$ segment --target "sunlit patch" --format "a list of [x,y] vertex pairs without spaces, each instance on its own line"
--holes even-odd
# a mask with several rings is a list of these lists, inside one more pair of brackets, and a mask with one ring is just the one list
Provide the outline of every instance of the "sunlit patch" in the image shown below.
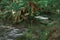
[[12,14],[15,14],[16,12],[12,10]]

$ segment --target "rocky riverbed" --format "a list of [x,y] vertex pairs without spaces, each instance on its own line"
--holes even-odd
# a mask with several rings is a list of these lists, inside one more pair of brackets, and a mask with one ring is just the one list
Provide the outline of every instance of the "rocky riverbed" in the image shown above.
[[24,36],[27,32],[29,30],[25,28],[21,29],[16,28],[11,26],[7,26],[3,25],[5,26],[1,25],[0,28],[0,40],[14,40],[18,37]]

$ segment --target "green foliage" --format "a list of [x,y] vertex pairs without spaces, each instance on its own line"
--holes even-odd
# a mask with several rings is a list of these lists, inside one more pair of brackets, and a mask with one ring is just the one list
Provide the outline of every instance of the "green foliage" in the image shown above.
[[[59,4],[60,4],[60,1],[59,0],[57,1],[57,0],[32,0],[33,3],[35,3],[42,11],[38,11],[36,10],[36,11],[34,11],[34,14],[31,11],[32,10],[32,7],[29,5],[29,3],[31,0],[16,0],[14,2],[12,0],[2,0],[0,1],[0,19],[2,19],[5,25],[7,23],[11,22],[11,24],[20,23],[22,22],[22,23],[24,22],[27,23],[28,22],[28,24],[26,24],[27,25],[29,24],[29,26],[30,28],[29,28],[30,29],[29,32],[25,36],[27,38],[27,40],[31,40],[32,39],[33,40],[32,36],[33,36],[33,32],[35,32],[36,31],[36,28],[39,29],[39,33],[37,33],[39,36],[38,36],[37,40],[47,40],[48,35],[50,33],[50,30],[47,29],[45,30],[44,27],[49,26],[47,28],[50,28],[52,26],[49,24],[50,20],[46,20],[44,24],[48,24],[41,27],[40,22],[41,22],[41,19],[38,18],[38,19],[36,19],[34,18],[35,16],[40,16],[40,14],[43,14],[44,13],[45,14],[44,11],[50,11],[52,13],[52,16],[51,15],[47,15],[53,19],[53,17],[56,17],[56,20],[59,20],[60,21],[60,5]],[[34,27],[31,24],[33,21],[38,21],[36,23],[38,23],[39,26],[37,26],[37,24],[35,26]],[[22,38],[19,39],[18,37],[17,40],[20,40],[21,39],[22,40],[22,39],[25,40],[25,39]],[[42,20],[44,22],[44,20]],[[44,8],[42,9],[42,8]],[[26,10],[24,11],[24,10]],[[44,12],[42,13],[42,12]],[[54,16],[52,17],[52,16]],[[42,37],[40,38],[40,37]],[[48,21],[48,22],[47,22]],[[33,23],[34,24],[34,23]],[[31,26],[31,27],[30,26]],[[35,26],[36,26],[36,27]],[[43,30],[43,31],[42,31]]]

